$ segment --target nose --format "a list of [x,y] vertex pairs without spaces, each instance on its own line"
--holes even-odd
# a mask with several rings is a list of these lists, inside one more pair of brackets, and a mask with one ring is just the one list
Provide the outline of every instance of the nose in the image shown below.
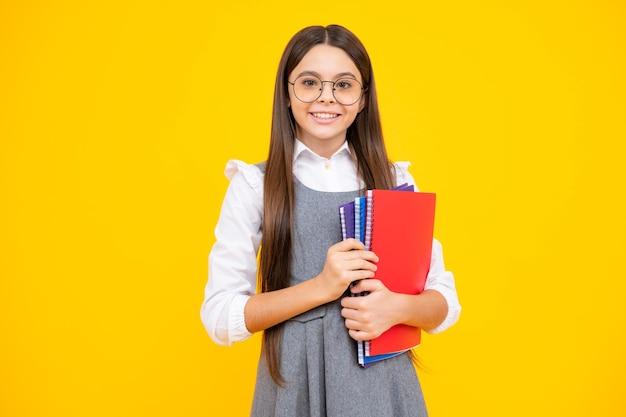
[[[333,102],[335,101],[334,92],[334,82],[330,81],[322,81],[321,90],[320,97],[319,95],[318,101],[326,102],[325,101]],[[329,84],[329,88],[324,88],[327,83]]]

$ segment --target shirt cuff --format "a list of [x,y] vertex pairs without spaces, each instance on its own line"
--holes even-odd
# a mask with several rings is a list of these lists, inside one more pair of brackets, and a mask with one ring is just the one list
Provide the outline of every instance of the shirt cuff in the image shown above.
[[[430,290],[436,290],[443,296],[446,301],[448,309],[447,314],[445,318],[440,325],[426,332],[432,334],[440,333],[452,326],[458,321],[460,315],[461,309],[455,289],[442,284],[436,284],[428,288]],[[450,272],[446,271],[446,273],[452,275]],[[451,276],[449,280],[454,280]]]
[[249,332],[246,326],[244,312],[245,306],[250,296],[242,294],[237,294],[232,300],[229,310],[228,326],[230,330],[228,340],[228,344],[231,345],[235,342],[243,341],[251,337],[253,333]]

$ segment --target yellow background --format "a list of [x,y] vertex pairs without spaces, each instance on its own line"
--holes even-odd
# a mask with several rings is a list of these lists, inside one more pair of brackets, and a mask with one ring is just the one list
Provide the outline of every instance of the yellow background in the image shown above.
[[0,416],[167,416],[248,415],[259,348],[259,336],[229,348],[213,345],[198,319],[214,228],[227,183],[222,170],[230,157],[256,163],[266,158],[273,82],[281,51],[294,32],[309,24],[342,23],[360,36],[371,54],[376,72],[385,133],[392,159],[413,161],[412,172],[422,190],[438,192],[437,237],[443,242],[447,266],[455,273],[463,311],[460,322],[442,335],[426,336],[418,352],[426,368],[419,373],[432,416],[480,415],[485,416],[617,416],[626,414],[625,301],[624,141],[626,137],[626,9],[619,1],[454,1],[313,3],[245,1],[0,1]]

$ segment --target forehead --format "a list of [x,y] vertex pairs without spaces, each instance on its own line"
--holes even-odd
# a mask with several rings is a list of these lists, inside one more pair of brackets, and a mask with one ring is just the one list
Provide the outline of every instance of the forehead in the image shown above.
[[324,44],[313,46],[294,69],[290,75],[297,76],[302,73],[309,72],[315,73],[324,78],[332,78],[340,75],[351,74],[360,80],[361,76],[357,67],[347,53],[340,48]]

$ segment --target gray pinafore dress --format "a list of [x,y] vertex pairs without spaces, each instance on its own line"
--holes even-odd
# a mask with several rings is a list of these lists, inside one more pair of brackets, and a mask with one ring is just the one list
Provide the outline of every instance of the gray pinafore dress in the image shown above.
[[[263,353],[259,362],[251,417],[389,417],[428,416],[420,385],[411,360],[406,354],[382,361],[366,369],[358,365],[356,342],[349,336],[341,314],[340,299],[305,312],[285,322],[282,335],[280,362],[282,375],[287,382],[279,388],[269,376]],[[296,284],[319,274],[323,268],[328,248],[342,239],[338,215],[338,206],[358,196],[358,192],[321,192],[310,189],[295,179],[295,198],[294,238],[292,256],[291,283]]]

